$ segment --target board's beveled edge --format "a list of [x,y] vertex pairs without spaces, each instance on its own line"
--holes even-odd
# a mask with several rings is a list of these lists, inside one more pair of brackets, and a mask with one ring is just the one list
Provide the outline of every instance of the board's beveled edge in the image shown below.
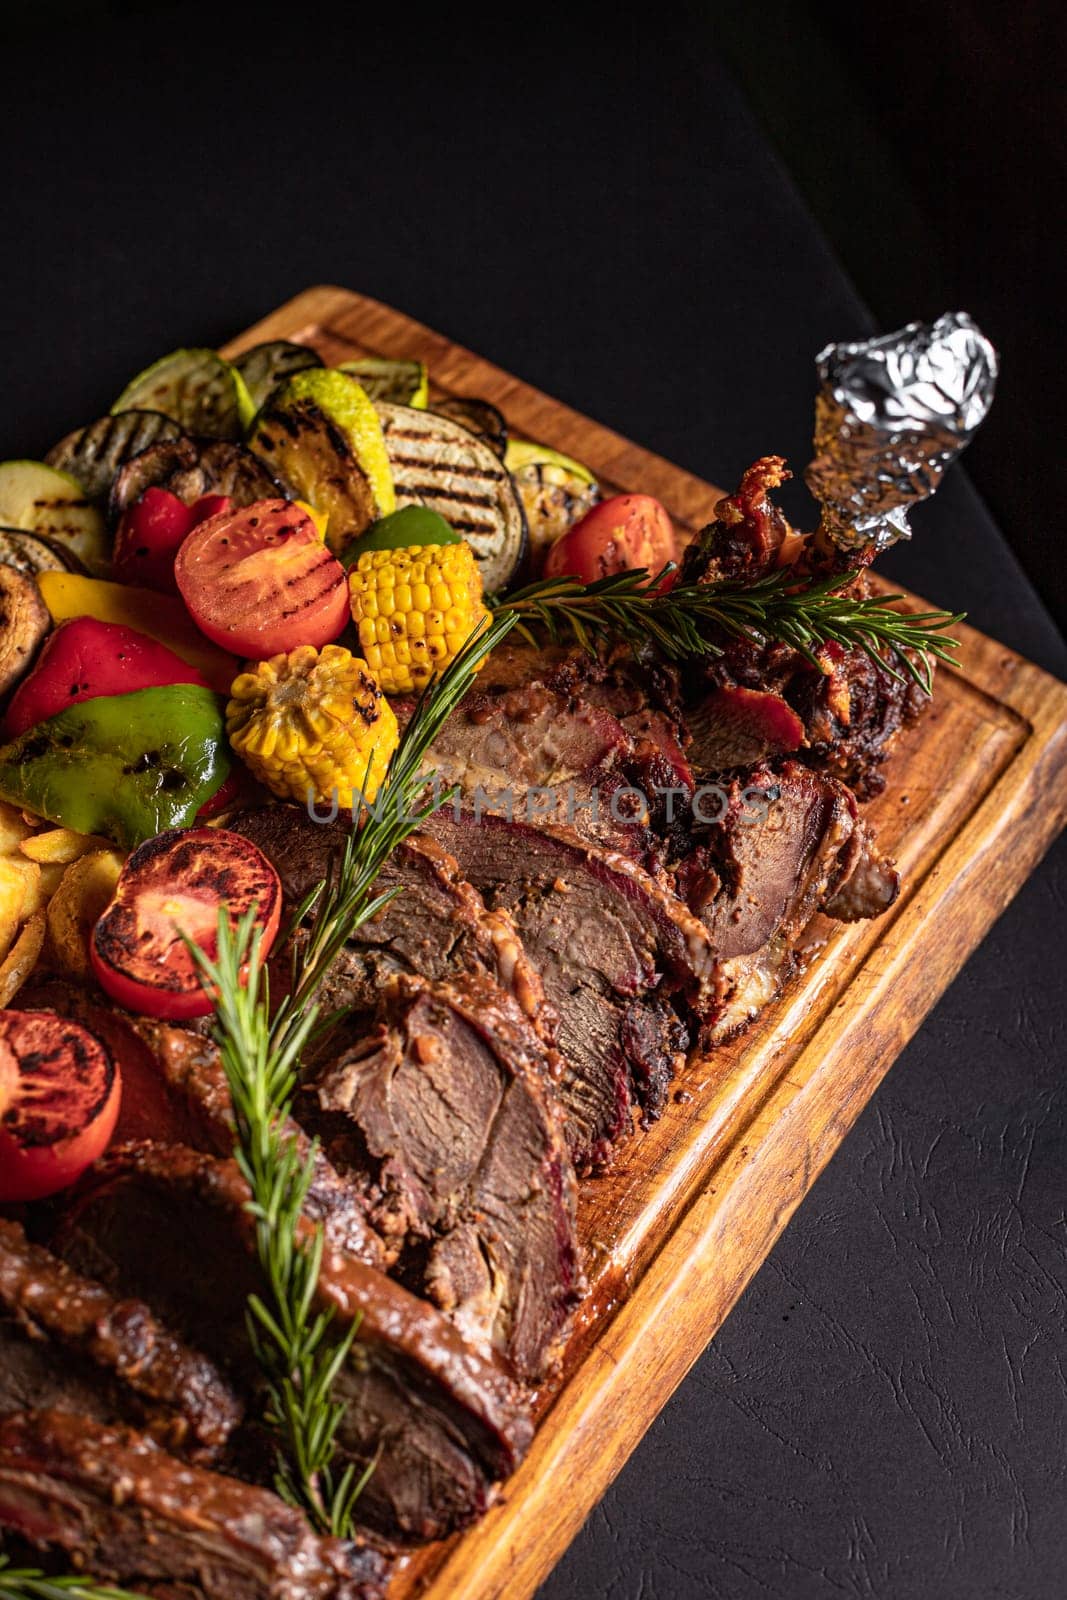
[[[431,1600],[523,1600],[544,1577],[718,1326],[896,1056],[1059,832],[1067,815],[1067,687],[1005,647],[964,625],[961,665],[969,684],[1026,728],[1016,755],[967,820],[950,836],[905,910],[854,969],[844,992],[856,1002],[839,1006],[716,1157],[703,1185],[675,1215],[627,1300],[609,1317],[544,1419],[528,1459],[506,1487],[502,1502],[464,1536],[416,1560],[391,1592]],[[357,319],[388,324],[492,378],[530,417],[546,411],[590,432],[611,455],[595,464],[610,479],[642,485],[703,515],[720,491],[543,394],[384,304],[333,286],[319,286],[296,296],[231,343],[234,351],[266,338],[280,338]],[[777,1186],[769,1223],[760,1203],[772,1179]]]

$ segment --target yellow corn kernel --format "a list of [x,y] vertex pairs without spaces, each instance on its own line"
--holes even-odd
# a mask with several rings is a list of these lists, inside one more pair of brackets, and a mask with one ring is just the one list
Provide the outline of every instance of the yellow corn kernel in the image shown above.
[[463,541],[455,544],[412,546],[403,549],[368,551],[359,556],[349,575],[351,610],[367,663],[388,694],[409,694],[422,688],[436,672],[447,666],[486,616],[480,573],[470,545]]
[[233,682],[226,717],[230,744],[259,781],[280,797],[304,804],[311,801],[330,803],[336,790],[338,806],[347,810],[361,794],[370,803],[378,791],[400,736],[396,718],[368,664],[339,645],[328,644],[319,652],[309,645],[270,659],[240,674]]

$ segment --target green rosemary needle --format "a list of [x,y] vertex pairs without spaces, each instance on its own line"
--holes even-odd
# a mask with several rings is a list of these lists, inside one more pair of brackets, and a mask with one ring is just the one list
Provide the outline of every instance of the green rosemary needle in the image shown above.
[[909,613],[892,609],[900,595],[856,599],[840,592],[851,575],[838,575],[797,588],[796,577],[784,569],[748,585],[679,584],[664,593],[649,585],[646,569],[632,569],[586,585],[567,577],[542,580],[492,602],[499,615],[516,615],[525,638],[534,641],[532,628],[540,627],[557,643],[571,638],[588,651],[612,637],[636,647],[649,643],[668,659],[722,655],[724,639],[747,639],[759,644],[776,641],[789,645],[815,665],[817,647],[830,642],[861,651],[898,681],[903,673],[930,694],[934,660],[951,665],[958,642],[944,631],[962,620],[962,614],[936,611]]
[[215,1005],[214,1032],[230,1092],[236,1133],[235,1157],[249,1188],[263,1290],[249,1299],[245,1315],[251,1344],[267,1386],[266,1420],[276,1443],[275,1487],[288,1502],[304,1510],[317,1530],[343,1538],[351,1534],[354,1506],[374,1464],[358,1475],[352,1463],[339,1474],[332,1463],[343,1407],[332,1399],[333,1383],[349,1356],[357,1330],[354,1325],[335,1337],[330,1312],[313,1310],[323,1250],[323,1231],[302,1226],[303,1206],[314,1174],[315,1144],[300,1148],[289,1119],[303,1051],[320,1021],[316,993],[344,940],[392,896],[374,893],[375,880],[390,854],[427,816],[433,805],[422,798],[428,779],[422,769],[425,756],[448,716],[466,693],[483,658],[519,621],[506,614],[481,625],[451,665],[425,690],[401,738],[373,807],[349,836],[337,866],[299,908],[293,923],[303,924],[305,936],[288,992],[272,1015],[254,908],[231,930],[225,911],[220,911],[215,959],[187,941]]
[[74,1575],[50,1576],[35,1568],[11,1566],[8,1558],[0,1552],[0,1600],[145,1600],[144,1596],[136,1592],[99,1584],[86,1575]]

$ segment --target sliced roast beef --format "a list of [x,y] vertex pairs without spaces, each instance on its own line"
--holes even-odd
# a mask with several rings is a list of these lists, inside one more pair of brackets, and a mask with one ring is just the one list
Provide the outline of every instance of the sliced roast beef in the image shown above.
[[182,1462],[139,1434],[58,1409],[17,1413],[0,1422],[0,1524],[37,1549],[58,1551],[99,1580],[117,1582],[142,1592],[180,1594],[191,1600],[377,1600],[384,1592],[386,1569],[382,1556],[356,1543],[316,1538],[302,1514],[268,1491]]
[[633,781],[634,740],[610,710],[534,682],[510,689],[473,691],[448,719],[426,755],[425,770],[433,772],[442,793],[455,785],[468,808],[531,823],[551,822],[570,826],[584,837],[643,860],[652,845],[647,804]]
[[576,1183],[549,1083],[550,1065],[543,1042],[510,996],[488,978],[458,975],[447,985],[402,976],[384,980],[373,1021],[359,1030],[352,1046],[323,1066],[306,1086],[298,1109],[302,1122],[318,1134],[338,1169],[362,1191],[371,1220],[386,1239],[397,1241],[399,1274],[447,1312],[474,1344],[499,1349],[520,1378],[535,1379],[543,1373],[580,1291],[575,1219]]
[[[358,1347],[334,1388],[345,1409],[338,1439],[341,1456],[375,1468],[359,1503],[360,1519],[383,1536],[409,1542],[441,1536],[472,1521],[487,1506],[495,1483],[514,1468],[529,1442],[531,1427],[522,1400],[501,1367],[472,1348],[444,1315],[363,1262],[327,1249],[316,1290],[320,1306],[333,1308],[339,1329],[359,1318]],[[247,1295],[262,1288],[254,1254],[254,1228],[245,1206],[249,1194],[235,1164],[179,1147],[146,1145],[118,1150],[104,1159],[75,1196],[57,1230],[54,1247],[79,1270],[89,1271],[113,1288],[143,1297],[172,1325],[206,1349],[241,1382],[256,1383],[243,1320]]]
[[823,909],[828,916],[846,922],[869,919],[881,915],[896,901],[900,888],[900,876],[893,862],[882,854],[869,826],[861,820],[855,828],[859,849],[853,869],[840,886],[824,903]]
[[[377,915],[352,933],[320,993],[325,1013],[344,1006],[366,1009],[373,1007],[380,985],[389,974],[402,973],[438,980],[459,972],[492,977],[549,1039],[554,1033],[555,1017],[546,1003],[540,977],[526,955],[511,918],[504,912],[488,910],[480,896],[461,876],[457,862],[432,838],[418,835],[400,846],[383,868],[375,887],[380,891],[395,890],[397,894]],[[279,872],[287,907],[292,911],[325,875],[347,839],[348,822],[315,823],[303,809],[289,806],[270,806],[242,812],[229,825],[256,843]]]
[[43,1248],[29,1242],[16,1222],[0,1220],[0,1414],[44,1405],[76,1410],[84,1409],[99,1419],[125,1419],[143,1423],[157,1440],[196,1459],[210,1460],[218,1455],[241,1417],[241,1405],[233,1388],[209,1359],[191,1348],[162,1325],[145,1304],[137,1300],[118,1300],[100,1284],[80,1275]]
[[795,939],[814,914],[836,894],[858,864],[860,845],[855,798],[841,783],[789,761],[778,770],[760,766],[721,785],[721,819],[707,827],[700,842],[676,871],[679,890],[705,927],[730,987],[723,1010],[704,1031],[702,1044],[714,1044],[739,1031],[778,991],[793,967]]
[[433,815],[426,827],[460,863],[461,870],[492,904],[511,912],[526,950],[540,970],[548,998],[560,1015],[559,1043],[565,1062],[559,1089],[571,1152],[580,1171],[601,1166],[609,1159],[612,1145],[627,1129],[635,1102],[649,1118],[661,1110],[667,1084],[686,1046],[686,1032],[676,1005],[704,1017],[720,1002],[713,948],[705,930],[679,899],[628,858],[590,845],[569,829],[533,827],[492,816],[455,815],[447,806]]

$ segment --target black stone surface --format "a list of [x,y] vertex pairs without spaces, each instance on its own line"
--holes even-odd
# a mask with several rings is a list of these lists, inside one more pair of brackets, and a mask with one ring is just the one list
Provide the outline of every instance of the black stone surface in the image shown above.
[[[67,428],[104,410],[130,373],[175,344],[218,342],[311,282],[340,282],[394,304],[670,458],[722,483],[766,450],[807,460],[814,354],[827,339],[858,335],[870,320],[722,69],[686,22],[526,18],[441,16],[431,29],[416,12],[377,19],[361,8],[161,7],[146,18],[130,7],[27,7],[5,48],[2,451],[38,455]],[[990,936],[889,1077],[730,1319],[541,1592],[541,1600],[852,1600],[1055,1600],[1067,1590],[1065,1268],[1063,926],[1067,849],[1061,842]],[[1063,676],[1067,650],[983,507],[958,469],[885,569]]]

